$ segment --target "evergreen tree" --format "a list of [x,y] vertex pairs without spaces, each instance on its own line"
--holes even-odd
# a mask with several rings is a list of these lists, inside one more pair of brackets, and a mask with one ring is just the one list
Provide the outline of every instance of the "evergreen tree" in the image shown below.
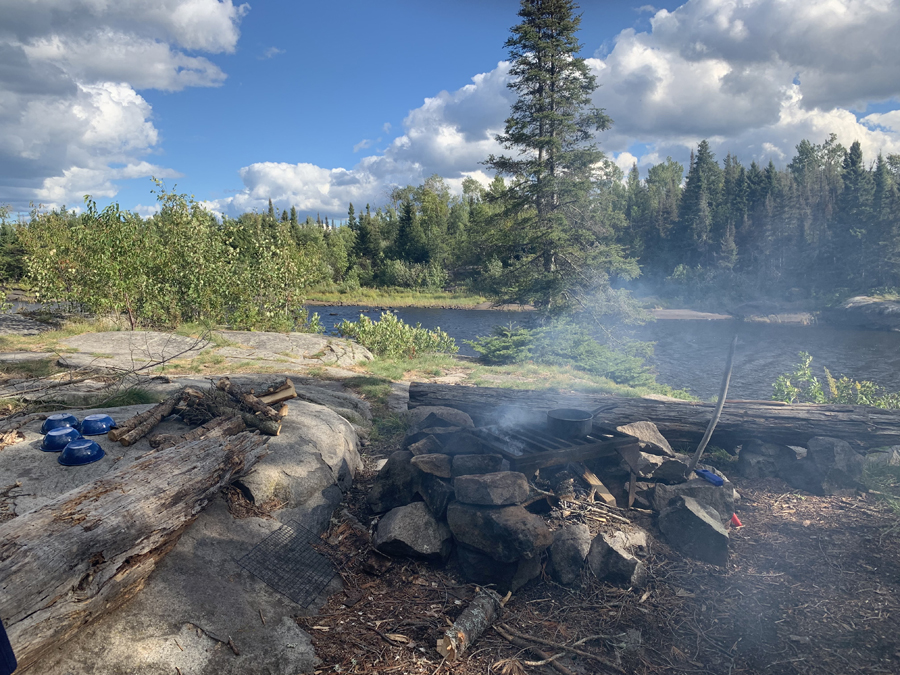
[[355,232],[358,228],[358,224],[355,215],[355,211],[353,205],[351,201],[348,208],[348,227]]
[[[510,87],[517,95],[503,133],[496,138],[505,150],[516,150],[515,156],[490,156],[485,164],[496,172],[513,177],[504,198],[506,214],[498,214],[498,223],[516,221],[516,231],[512,233],[521,244],[516,258],[501,261],[505,269],[514,276],[501,292],[505,300],[534,303],[545,308],[560,307],[582,302],[586,293],[607,289],[610,273],[636,274],[636,265],[627,263],[612,240],[614,236],[592,202],[603,179],[597,170],[604,158],[593,142],[595,132],[606,130],[612,122],[606,114],[592,105],[591,97],[598,85],[583,58],[578,57],[580,46],[576,37],[580,22],[573,0],[521,0],[520,23],[513,27],[506,43],[512,62]],[[509,245],[503,242],[497,250],[485,252],[487,259],[509,250]]]
[[422,263],[427,262],[428,249],[426,239],[420,223],[418,214],[411,199],[406,199],[401,205],[396,245],[397,252],[399,259],[409,263]]
[[699,145],[687,177],[679,217],[679,225],[675,242],[685,264],[708,266],[712,264],[717,242],[722,238],[719,233],[714,231],[713,225],[716,221],[716,212],[721,200],[723,181],[722,171],[718,165],[707,141],[703,140]]
[[275,220],[276,217],[273,202],[271,198],[269,198],[268,203],[268,210],[267,214],[270,219]]
[[298,216],[297,212],[296,207],[292,205],[291,207],[289,221],[291,226],[294,227],[298,226]]

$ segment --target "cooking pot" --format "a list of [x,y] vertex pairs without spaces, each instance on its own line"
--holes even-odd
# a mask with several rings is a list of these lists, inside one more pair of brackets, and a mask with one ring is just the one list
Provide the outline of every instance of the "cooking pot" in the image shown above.
[[549,432],[553,435],[561,438],[574,439],[583,438],[591,432],[593,424],[593,413],[584,410],[563,408],[551,410],[547,413],[547,423]]

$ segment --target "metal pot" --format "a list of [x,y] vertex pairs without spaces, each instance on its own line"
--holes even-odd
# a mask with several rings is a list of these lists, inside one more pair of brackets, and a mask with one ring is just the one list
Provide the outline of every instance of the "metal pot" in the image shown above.
[[547,423],[549,432],[553,435],[561,438],[574,439],[583,438],[591,432],[593,424],[593,414],[587,411],[576,409],[555,409],[547,412]]

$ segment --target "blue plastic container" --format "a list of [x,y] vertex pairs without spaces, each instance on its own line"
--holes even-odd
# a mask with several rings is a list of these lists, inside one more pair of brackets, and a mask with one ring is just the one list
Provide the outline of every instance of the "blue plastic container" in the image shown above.
[[106,414],[93,414],[85,417],[81,423],[81,432],[82,436],[101,435],[108,433],[115,425],[112,417]]
[[42,425],[41,430],[41,434],[47,434],[50,430],[63,427],[68,427],[78,429],[78,420],[74,415],[66,413],[59,413],[48,416]]
[[724,483],[723,479],[710,471],[703,469],[695,469],[695,474],[716,486],[722,486]]
[[59,456],[58,461],[61,465],[68,466],[78,466],[88,464],[100,460],[105,456],[105,452],[99,444],[94,441],[89,439],[82,438],[70,442],[63,450]]
[[82,437],[76,428],[68,427],[60,427],[48,431],[43,440],[41,446],[41,450],[48,452],[60,452],[71,442]]

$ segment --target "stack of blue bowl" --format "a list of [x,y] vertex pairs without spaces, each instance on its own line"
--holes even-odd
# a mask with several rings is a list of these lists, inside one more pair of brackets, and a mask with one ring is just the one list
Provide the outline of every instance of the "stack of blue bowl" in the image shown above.
[[40,448],[46,452],[59,452],[58,462],[65,466],[80,466],[100,460],[106,455],[99,443],[82,436],[107,434],[116,424],[109,415],[101,414],[89,415],[79,424],[76,418],[70,414],[61,413],[49,416],[42,425],[41,433],[45,435]]

